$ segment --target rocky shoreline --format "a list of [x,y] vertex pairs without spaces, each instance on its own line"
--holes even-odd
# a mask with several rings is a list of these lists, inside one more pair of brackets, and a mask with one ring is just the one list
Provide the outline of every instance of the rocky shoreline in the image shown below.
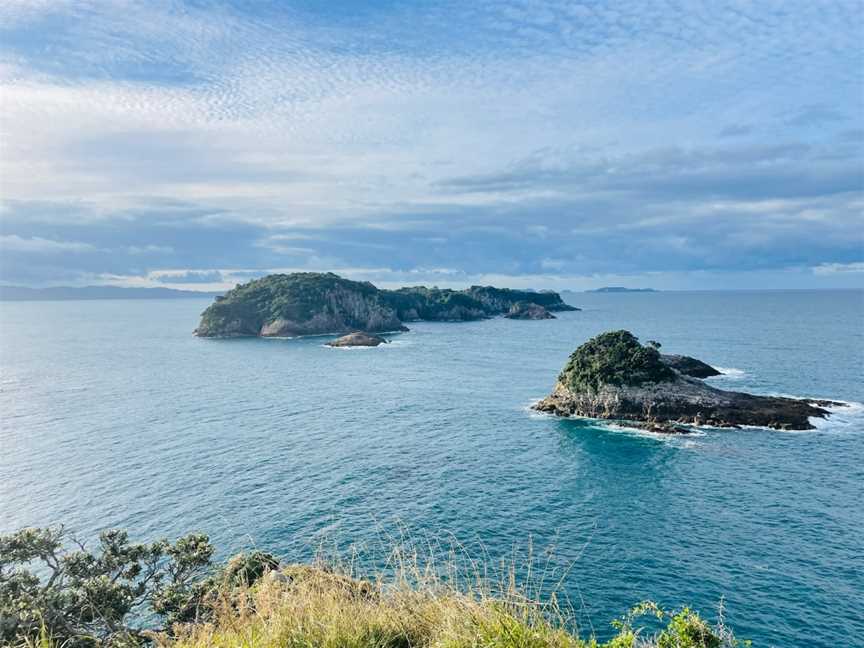
[[414,287],[383,291],[370,283],[347,280],[332,273],[294,273],[285,275],[273,275],[241,285],[220,297],[202,313],[200,324],[193,333],[200,337],[293,337],[324,334],[343,334],[359,331],[374,333],[407,330],[403,322],[420,321],[473,321],[508,314],[517,304],[521,304],[514,313],[526,313],[524,319],[550,319],[553,312],[580,310],[565,303],[557,293],[525,291],[482,286],[473,286],[464,290]]
[[389,343],[389,341],[381,337],[368,334],[364,332],[353,332],[326,343],[326,346],[338,348],[353,347],[376,347],[380,345]]
[[685,426],[708,426],[726,428],[749,426],[788,430],[805,430],[814,428],[810,418],[825,418],[831,414],[825,407],[839,407],[845,404],[833,401],[796,399],[776,396],[763,396],[717,389],[666,364],[654,346],[643,346],[628,331],[616,331],[597,336],[577,349],[561,373],[551,394],[533,406],[536,410],[560,416],[571,416],[622,421],[656,432],[686,432]]

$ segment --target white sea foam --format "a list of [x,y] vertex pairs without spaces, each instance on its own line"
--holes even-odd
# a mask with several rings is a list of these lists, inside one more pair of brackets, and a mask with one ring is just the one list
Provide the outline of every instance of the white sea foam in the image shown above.
[[[692,447],[696,445],[695,438],[707,436],[705,432],[694,427],[689,434],[655,432],[635,427],[627,426],[624,422],[590,418],[573,415],[565,418],[572,420],[578,420],[587,422],[593,427],[620,433],[666,441],[673,441],[684,447]],[[532,400],[521,408],[530,418],[539,419],[558,419],[559,417],[551,413],[535,410],[534,406],[542,399],[538,398]]]
[[748,375],[746,371],[736,368],[730,368],[717,366],[713,366],[713,368],[721,373],[721,375],[709,377],[709,379],[729,379],[738,380]]
[[376,346],[331,346],[325,343],[320,345],[323,348],[348,351],[352,350],[373,349],[380,349],[410,346],[413,343],[405,340],[393,340],[386,343],[383,343]]
[[322,348],[345,351],[364,350],[369,350],[380,349],[389,346],[388,344],[381,344],[377,346],[331,346],[325,343],[320,345]]
[[595,419],[586,419],[591,421],[593,425],[599,428],[626,433],[632,435],[645,437],[667,441],[684,441],[695,438],[707,436],[707,433],[697,428],[691,428],[691,431],[685,434],[681,433],[671,433],[657,432],[635,427],[631,427],[622,422],[612,422]]
[[535,398],[520,408],[531,418],[539,419],[552,418],[556,416],[550,413],[536,410],[534,407],[543,398]]
[[823,407],[831,413],[827,418],[811,418],[810,423],[815,427],[817,431],[823,432],[864,431],[864,404],[853,401],[846,401],[835,399],[829,399],[844,405],[838,406],[831,406]]

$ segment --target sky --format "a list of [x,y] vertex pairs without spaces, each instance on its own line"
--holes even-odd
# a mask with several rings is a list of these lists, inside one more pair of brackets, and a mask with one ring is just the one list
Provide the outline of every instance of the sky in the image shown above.
[[3,0],[0,4],[0,283],[31,286],[108,284],[215,290],[272,272],[329,271],[385,286],[419,284],[459,287],[475,283],[528,288],[581,289],[610,285],[672,289],[806,288],[864,287],[864,1],[789,0],[729,1],[386,0],[268,1]]

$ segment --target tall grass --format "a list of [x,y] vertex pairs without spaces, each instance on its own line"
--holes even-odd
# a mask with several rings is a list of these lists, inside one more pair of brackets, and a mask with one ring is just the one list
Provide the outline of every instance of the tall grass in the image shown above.
[[[736,648],[750,644],[737,641],[721,620],[712,625],[687,608],[668,613],[649,601],[641,603],[613,622],[615,636],[601,643],[591,634],[580,636],[573,607],[561,594],[560,586],[569,570],[554,567],[548,554],[538,560],[529,546],[527,559],[496,562],[488,559],[474,560],[464,548],[454,542],[442,550],[442,544],[429,542],[422,551],[416,543],[396,541],[383,560],[374,558],[379,567],[372,578],[363,577],[370,557],[356,550],[346,553],[320,550],[310,564],[288,564],[267,572],[254,582],[226,583],[213,590],[205,603],[207,621],[173,627],[167,632],[143,632],[146,640],[163,648]],[[67,648],[52,639],[44,627],[38,637],[26,641],[17,648]],[[109,648],[124,648],[140,645],[130,636]]]
[[[740,645],[721,622],[713,627],[688,608],[669,614],[652,603],[643,603],[615,622],[617,635],[602,644],[591,636],[579,638],[571,606],[561,602],[554,583],[547,587],[552,570],[529,559],[527,565],[496,565],[470,560],[451,552],[449,560],[434,559],[435,551],[421,558],[416,550],[394,549],[385,567],[371,580],[358,577],[355,555],[346,560],[319,557],[311,565],[291,565],[270,573],[254,585],[223,593],[215,605],[215,616],[209,623],[177,628],[175,637],[159,637],[161,645],[172,648],[596,648],[730,648]],[[643,620],[653,621],[653,634],[637,625]]]

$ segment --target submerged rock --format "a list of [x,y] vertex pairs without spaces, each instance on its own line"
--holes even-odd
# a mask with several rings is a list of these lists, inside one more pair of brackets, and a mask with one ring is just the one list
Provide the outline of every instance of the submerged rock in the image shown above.
[[830,413],[823,407],[843,405],[830,401],[810,401],[783,397],[763,396],[717,389],[674,369],[664,362],[655,346],[643,346],[629,331],[615,331],[596,336],[578,348],[572,355],[560,374],[552,393],[534,406],[538,410],[558,415],[629,421],[648,425],[659,431],[678,431],[679,424],[706,425],[720,427],[754,426],[793,430],[813,429],[810,418],[826,418]]
[[509,319],[530,320],[534,320],[555,319],[555,316],[550,313],[545,307],[531,302],[516,302],[504,316]]
[[375,347],[389,342],[386,339],[362,332],[354,332],[347,335],[338,338],[338,339],[327,342],[327,346],[336,347]]

